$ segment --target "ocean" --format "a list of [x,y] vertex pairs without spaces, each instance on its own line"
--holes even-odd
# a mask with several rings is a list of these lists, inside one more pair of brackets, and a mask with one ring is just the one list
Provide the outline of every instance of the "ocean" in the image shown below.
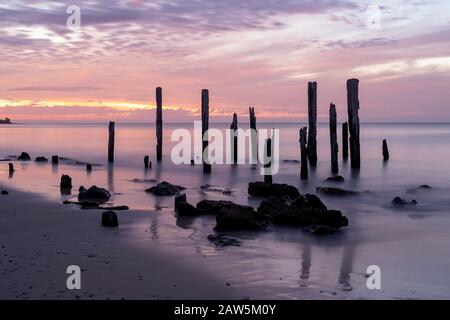
[[[174,165],[171,160],[171,149],[176,143],[170,141],[172,131],[181,127],[193,131],[194,124],[165,124],[164,129],[163,161],[159,164],[155,161],[156,147],[155,126],[148,124],[116,124],[115,164],[111,167],[107,164],[108,124],[20,124],[0,126],[0,156],[3,158],[26,151],[33,157],[56,155],[99,165],[89,175],[84,165],[65,161],[55,167],[50,163],[14,162],[16,172],[9,177],[7,162],[0,162],[0,180],[3,185],[39,194],[52,201],[61,201],[77,195],[77,187],[95,185],[108,188],[114,194],[110,204],[127,205],[134,210],[148,212],[148,219],[136,219],[136,225],[120,226],[130,231],[127,240],[145,250],[146,246],[155,246],[186,262],[194,255],[203,255],[210,269],[204,271],[233,278],[236,284],[253,293],[252,298],[292,299],[310,297],[352,299],[413,299],[450,298],[450,233],[450,124],[361,124],[361,170],[352,172],[349,161],[345,163],[339,153],[339,172],[346,180],[340,188],[364,192],[357,196],[345,198],[319,195],[329,208],[341,210],[349,219],[350,225],[336,234],[324,236],[314,236],[295,228],[276,226],[262,232],[233,232],[228,234],[242,242],[240,247],[217,248],[207,240],[207,235],[214,233],[215,217],[179,218],[174,214],[172,197],[155,197],[143,191],[156,183],[151,180],[166,181],[186,187],[188,202],[195,204],[202,199],[229,200],[241,204],[257,207],[261,200],[247,196],[248,182],[262,180],[259,170],[252,170],[252,165],[215,165],[210,175],[203,174],[201,165]],[[318,165],[310,173],[309,181],[300,181],[300,164],[288,160],[300,160],[299,131],[306,124],[259,124],[257,128],[280,129],[280,171],[273,178],[276,183],[287,183],[298,187],[301,193],[315,193],[316,187],[327,185],[324,180],[331,175],[330,148],[328,124],[318,124]],[[366,269],[373,264],[381,268],[381,290],[368,290]],[[59,183],[62,173],[72,176],[74,187],[72,196],[60,195]],[[399,208],[390,205],[395,196],[418,201],[418,206]],[[391,158],[387,163],[382,160],[382,139],[388,139]],[[133,233],[137,225],[147,225],[150,237]],[[145,155],[149,155],[153,164],[150,170],[144,170],[143,160]],[[412,193],[407,191],[426,184],[433,188]],[[229,128],[229,124],[211,124],[210,127],[222,130]],[[201,185],[210,185],[212,190],[202,190]],[[338,140],[341,149],[341,134],[339,125]],[[224,194],[217,190],[230,190],[231,194]],[[82,214],[96,214],[77,209]]]

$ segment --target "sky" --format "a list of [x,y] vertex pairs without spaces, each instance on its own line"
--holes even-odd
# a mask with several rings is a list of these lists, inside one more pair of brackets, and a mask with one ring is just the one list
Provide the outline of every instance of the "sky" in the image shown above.
[[[450,122],[450,0],[393,0],[385,1],[321,0],[308,1],[294,0],[124,0],[54,1],[10,0],[0,2],[0,116],[23,122],[102,122],[110,120],[121,122],[155,122],[155,87],[163,87],[164,118],[165,122],[190,122],[200,118],[201,89],[210,89],[210,115],[213,122],[230,122],[235,111],[241,121],[248,121],[248,106],[255,107],[259,122],[304,122],[307,117],[307,82],[318,82],[318,121],[327,121],[330,102],[336,103],[339,122],[346,119],[346,80],[352,78],[360,79],[360,116],[362,122]],[[75,4],[80,10],[80,20],[74,20],[73,11],[66,9]],[[80,21],[80,27],[73,26],[73,21]]]

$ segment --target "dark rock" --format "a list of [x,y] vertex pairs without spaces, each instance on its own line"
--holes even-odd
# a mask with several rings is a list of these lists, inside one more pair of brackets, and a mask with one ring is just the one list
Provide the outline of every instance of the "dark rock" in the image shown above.
[[276,197],[271,197],[267,200],[263,201],[260,205],[257,210],[260,215],[266,219],[271,220],[272,220],[277,216],[281,216],[287,214],[291,209],[290,205],[284,200]]
[[173,196],[180,192],[180,191],[185,190],[185,188],[180,186],[174,185],[171,184],[165,181],[163,181],[157,185],[146,190],[145,191],[153,194],[157,196]]
[[186,203],[187,201],[186,194],[178,194],[177,196],[176,194],[175,201],[175,208],[177,208],[177,205],[181,203]]
[[38,156],[37,158],[36,156],[35,162],[48,162],[48,159],[47,158],[42,156]]
[[392,201],[392,204],[396,206],[401,206],[412,205],[414,206],[418,204],[416,200],[408,201],[399,197],[395,197]]
[[109,191],[103,188],[100,188],[94,185],[95,186],[91,186],[87,191],[84,187],[82,189],[80,186],[80,191],[78,195],[78,198],[80,201],[85,200],[90,200],[104,202],[108,201],[111,197],[111,195]]
[[255,182],[253,183],[249,183],[248,192],[250,195],[260,197],[270,197],[272,196],[277,197],[281,197],[286,195],[292,198],[300,197],[300,193],[296,187],[290,185],[284,184],[273,184],[262,182]]
[[347,196],[358,195],[358,193],[354,191],[346,190],[338,188],[330,187],[317,187],[317,192],[323,193],[328,195],[337,196]]
[[180,216],[188,216],[193,217],[198,216],[204,214],[204,212],[200,211],[192,205],[186,202],[181,202],[176,205],[176,211],[179,217]]
[[243,206],[234,204],[234,206],[226,206],[222,208],[219,212],[216,217],[217,226],[216,227],[217,230],[258,230],[264,228],[264,222],[258,214],[253,208],[247,206]]
[[7,195],[10,193],[8,191],[4,190],[2,190],[1,193],[3,195]]
[[263,218],[270,221],[271,220],[274,224],[289,225],[304,227],[323,225],[334,228],[339,228],[348,226],[348,219],[339,211],[333,210],[329,210],[317,196],[308,194],[305,197],[301,196],[290,202],[288,200],[272,197],[267,200],[262,202],[258,209],[258,213]]
[[203,212],[203,214],[210,214],[215,215],[219,213],[222,208],[238,206],[236,204],[230,201],[219,201],[207,200],[203,200],[198,203],[196,207],[199,211]]
[[115,212],[113,211],[107,211],[102,213],[102,226],[107,227],[118,227],[119,225],[117,216]]
[[106,210],[111,210],[122,211],[126,211],[130,209],[129,206],[123,205],[119,206],[105,207],[100,206],[99,209]]
[[295,209],[290,208],[289,210],[281,213],[273,217],[273,223],[283,225],[290,225],[303,227],[307,227],[318,223],[317,216],[322,215],[322,211],[315,209],[311,208]]
[[407,193],[410,194],[415,194],[421,191],[425,191],[430,190],[433,188],[430,186],[425,184],[423,185],[422,185],[416,188],[412,188],[407,190]]
[[24,152],[22,152],[17,158],[17,160],[24,161],[30,161],[31,159],[30,155],[28,153]]
[[325,182],[342,183],[345,181],[344,177],[340,176],[332,176],[334,177],[330,177],[325,180]]
[[71,189],[72,187],[72,180],[70,176],[66,175],[62,175],[61,177],[60,186],[61,189]]
[[324,203],[322,202],[320,198],[315,195],[311,194],[307,194],[305,197],[306,202],[306,206],[309,207],[323,211],[327,211],[328,209]]
[[84,186],[80,186],[79,189],[79,193],[84,192],[87,190]]
[[211,242],[215,244],[215,245],[219,247],[236,246],[240,246],[241,244],[242,243],[238,240],[230,237],[226,235],[211,234],[206,238]]

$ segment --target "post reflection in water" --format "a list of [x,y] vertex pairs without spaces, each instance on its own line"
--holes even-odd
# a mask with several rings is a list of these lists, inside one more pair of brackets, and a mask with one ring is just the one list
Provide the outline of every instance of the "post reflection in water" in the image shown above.
[[108,188],[112,196],[115,192],[114,183],[114,165],[112,164],[108,164],[107,173],[107,180]]
[[353,244],[349,244],[344,247],[342,260],[340,269],[339,278],[339,283],[342,287],[340,288],[344,291],[351,291],[353,288],[351,282],[351,274],[353,271],[353,266],[355,255],[356,248]]
[[[161,179],[161,173],[163,169],[163,162],[157,162],[154,168],[155,175],[154,177],[157,182],[158,183],[162,182]],[[160,211],[162,210],[162,198],[160,197],[154,197],[155,209],[155,210]]]
[[311,262],[311,248],[309,245],[305,245],[303,249],[301,258],[301,262],[300,279],[303,280],[308,280],[310,276]]

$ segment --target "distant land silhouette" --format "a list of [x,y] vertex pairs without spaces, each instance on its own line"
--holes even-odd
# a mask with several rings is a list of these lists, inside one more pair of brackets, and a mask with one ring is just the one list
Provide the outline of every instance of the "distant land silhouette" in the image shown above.
[[12,124],[11,120],[8,118],[4,118],[6,119],[0,119],[0,124]]

